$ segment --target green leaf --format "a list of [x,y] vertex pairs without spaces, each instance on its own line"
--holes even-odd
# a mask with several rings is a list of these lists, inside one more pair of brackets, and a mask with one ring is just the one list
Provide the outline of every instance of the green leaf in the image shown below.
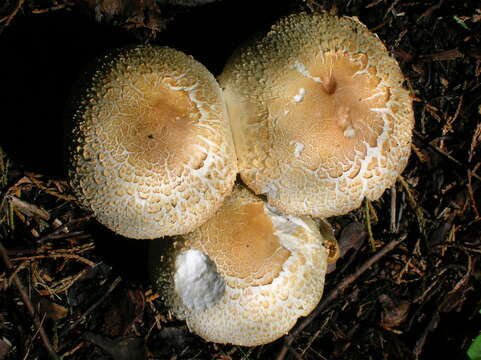
[[475,338],[467,351],[467,353],[468,357],[472,360],[481,360],[481,334]]

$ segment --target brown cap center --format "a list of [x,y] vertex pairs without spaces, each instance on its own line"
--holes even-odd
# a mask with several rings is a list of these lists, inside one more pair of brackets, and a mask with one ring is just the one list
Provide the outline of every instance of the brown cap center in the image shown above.
[[297,157],[313,170],[318,169],[319,165],[352,160],[357,152],[366,153],[366,145],[375,146],[378,136],[382,133],[384,122],[378,110],[384,108],[389,96],[387,90],[379,85],[379,80],[372,72],[366,55],[358,54],[353,56],[339,50],[326,52],[308,64],[298,63],[292,73],[293,78],[285,82],[287,86],[283,100],[274,100],[269,109],[278,124],[276,139],[282,139],[283,146],[292,149]]
[[[208,222],[209,231],[215,231],[218,235],[207,238],[202,244],[203,250],[215,261],[220,272],[229,277],[244,279],[252,285],[261,285],[270,283],[280,272],[284,263],[289,256],[290,252],[282,246],[274,232],[272,220],[264,213],[264,204],[260,201],[256,203],[251,202],[242,204],[236,203],[226,204],[221,216],[217,215]],[[230,221],[225,221],[228,216]]]
[[[154,164],[165,164],[172,169],[188,164],[194,167],[202,161],[202,156],[194,146],[200,142],[197,135],[203,131],[197,126],[200,115],[199,110],[187,91],[182,89],[176,89],[169,78],[161,79],[155,74],[142,74],[142,76],[122,86],[121,99],[117,99],[117,111],[112,117],[112,129],[115,133],[114,139],[126,149],[129,153],[130,162],[142,161]],[[120,125],[114,125],[113,119]]]

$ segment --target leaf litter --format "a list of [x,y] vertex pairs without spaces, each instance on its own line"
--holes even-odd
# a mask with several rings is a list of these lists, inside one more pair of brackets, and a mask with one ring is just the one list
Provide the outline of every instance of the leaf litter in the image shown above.
[[[233,6],[225,0],[194,8],[184,8],[165,1],[74,1],[10,0],[0,7],[0,45],[7,60],[21,46],[32,46],[19,33],[53,19],[70,31],[66,19],[73,15],[79,32],[88,32],[94,22],[96,31],[112,31],[93,46],[92,53],[107,47],[105,39],[117,41],[156,41],[187,50],[206,64],[214,73],[220,71],[225,60],[235,46],[279,17],[293,11],[326,10],[343,15],[356,16],[381,38],[400,63],[414,100],[416,123],[411,159],[401,178],[382,198],[346,215],[331,219],[340,243],[341,258],[327,276],[324,298],[312,315],[300,320],[288,336],[271,344],[250,349],[234,346],[207,343],[189,332],[185,325],[172,317],[150,285],[145,267],[146,243],[129,244],[98,228],[91,216],[77,207],[62,173],[61,164],[51,156],[48,138],[32,135],[21,116],[14,131],[3,127],[0,142],[0,360],[32,358],[71,359],[271,359],[431,359],[442,353],[444,358],[463,358],[472,341],[481,331],[481,275],[479,271],[481,238],[481,7],[472,1],[327,0],[285,1],[262,5],[249,1]],[[214,24],[232,33],[232,45],[199,49],[200,36],[211,40],[218,31]],[[12,68],[13,62],[2,64],[0,76],[15,71],[20,80],[32,78],[25,67]],[[63,100],[52,99],[52,106],[62,107]],[[46,164],[38,170],[35,166],[39,157]],[[17,98],[34,98],[16,93]]]

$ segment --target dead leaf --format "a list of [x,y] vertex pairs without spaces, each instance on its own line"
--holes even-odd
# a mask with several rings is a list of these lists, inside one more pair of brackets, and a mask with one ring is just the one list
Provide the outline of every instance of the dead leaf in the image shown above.
[[408,301],[400,300],[395,300],[391,299],[388,295],[382,294],[378,298],[381,303],[383,307],[383,312],[381,316],[381,321],[380,325],[386,329],[390,329],[395,328],[404,322],[406,319],[410,309],[410,304]]
[[65,307],[61,305],[55,303],[45,298],[41,298],[39,302],[38,303],[39,309],[41,314],[45,314],[46,317],[55,320],[59,320],[65,318],[68,314],[68,309]]
[[353,249],[358,250],[363,244],[367,236],[367,233],[364,226],[357,222],[352,222],[345,227],[341,232],[339,239],[340,252],[340,256],[343,257],[349,250]]
[[[347,252],[352,249],[357,250],[362,246],[367,237],[367,233],[364,226],[357,222],[353,222],[344,227],[340,234],[338,243],[339,245],[339,258],[344,257]],[[328,266],[327,274],[333,272],[336,268],[336,263],[331,263]]]

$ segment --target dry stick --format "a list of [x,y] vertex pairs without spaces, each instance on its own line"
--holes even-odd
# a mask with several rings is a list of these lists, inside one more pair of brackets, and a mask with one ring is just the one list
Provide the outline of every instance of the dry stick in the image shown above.
[[[430,146],[439,153],[447,158],[459,166],[464,168],[466,166],[458,160],[453,157],[449,154],[432,144],[427,144]],[[472,176],[481,181],[481,176],[480,176],[475,173],[473,173]]]
[[355,281],[374,264],[384,256],[395,248],[403,241],[407,238],[407,234],[402,234],[398,239],[390,242],[370,258],[354,273],[344,278],[323,300],[311,314],[302,321],[292,334],[286,336],[283,347],[277,357],[277,360],[283,360],[285,357],[296,337],[334,300],[348,287]]
[[[17,0],[15,3],[10,6],[11,8],[12,9],[7,9],[10,13],[0,18],[0,24],[5,22],[5,25],[8,26],[17,13],[21,8],[25,0]],[[0,31],[1,33],[1,29]]]
[[372,252],[376,251],[375,241],[373,235],[371,225],[371,214],[369,204],[370,201],[366,198],[365,201],[365,210],[366,222],[366,226],[368,233],[369,237],[368,237]]
[[37,240],[38,243],[42,243],[46,241],[54,238],[61,232],[65,230],[70,226],[77,223],[90,220],[93,216],[94,215],[90,214],[89,215],[79,218],[71,220],[55,229],[54,231],[49,234],[43,236]]
[[436,10],[437,10],[441,7],[444,2],[444,0],[440,0],[438,3],[430,7],[419,17],[417,21],[425,17],[431,17],[432,13]]
[[56,191],[51,190],[51,189],[40,180],[36,178],[34,174],[30,173],[25,173],[25,174],[32,183],[41,190],[53,196],[63,200],[72,201],[76,200],[76,196],[62,194]]
[[68,332],[74,328],[92,312],[96,307],[102,303],[105,299],[117,286],[120,282],[122,277],[118,276],[112,283],[107,290],[102,296],[102,297],[93,304],[75,321],[66,329],[60,334],[60,338],[61,337],[65,336]]
[[425,241],[427,238],[426,228],[426,224],[423,212],[421,208],[418,204],[412,193],[408,184],[400,174],[397,179],[406,193],[408,202],[410,206],[415,212],[416,216],[420,229],[420,231]]
[[[43,327],[41,322],[36,313],[34,307],[29,298],[23,284],[16,274],[13,277],[13,281],[18,290],[27,309],[31,315],[33,319],[35,325],[40,336],[42,342],[49,354],[50,358],[56,360],[60,360],[60,358],[53,348]],[[0,240],[0,251],[2,255],[2,258],[7,268],[9,269],[13,268],[4,246]]]
[[34,14],[41,14],[58,10],[65,9],[67,6],[64,4],[59,4],[61,5],[52,6],[48,8],[44,9],[34,9],[31,11],[33,15]]
[[475,219],[477,220],[481,219],[480,213],[479,213],[474,195],[474,193],[472,183],[472,174],[476,172],[481,163],[478,163],[473,170],[469,169],[468,170],[468,185],[467,183],[468,192],[471,202],[471,207],[473,208],[475,215]]
[[36,259],[55,258],[62,258],[75,259],[93,268],[96,264],[93,262],[79,255],[74,254],[62,253],[53,253],[55,254],[41,255],[36,255],[21,257],[14,258],[10,261],[23,261],[27,260],[27,261]]
[[395,184],[391,187],[390,196],[391,194],[390,203],[390,232],[394,234],[397,230],[398,226],[397,227],[396,216],[397,197],[397,193],[396,184]]

